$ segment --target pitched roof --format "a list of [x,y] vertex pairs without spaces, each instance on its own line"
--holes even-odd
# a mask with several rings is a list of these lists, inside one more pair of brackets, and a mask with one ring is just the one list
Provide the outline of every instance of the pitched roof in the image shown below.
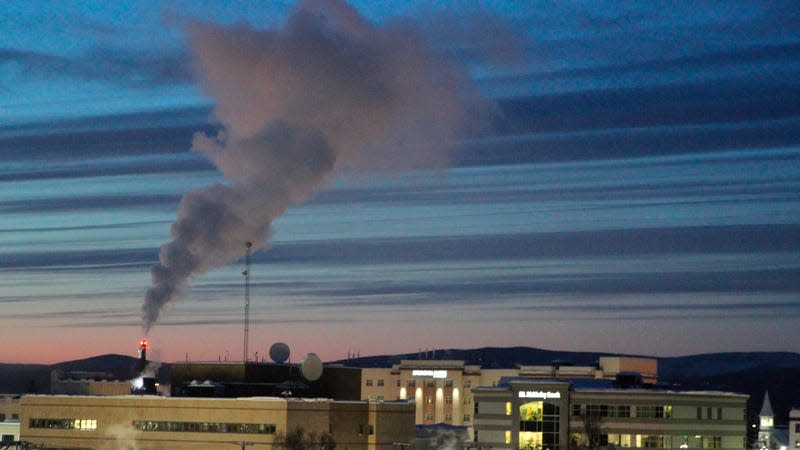
[[769,397],[769,395],[768,391],[765,391],[765,394],[763,403],[761,411],[758,416],[770,417],[774,416],[774,413],[772,409]]

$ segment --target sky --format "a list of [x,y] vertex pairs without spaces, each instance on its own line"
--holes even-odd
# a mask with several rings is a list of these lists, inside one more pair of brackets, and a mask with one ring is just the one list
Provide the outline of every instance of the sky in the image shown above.
[[792,1],[709,0],[690,2],[588,1],[354,2],[24,1],[0,3],[0,307],[2,311],[0,362],[52,363],[109,353],[134,355],[144,334],[151,342],[150,356],[164,361],[243,359],[245,242],[251,242],[249,359],[263,359],[274,342],[287,342],[295,362],[311,351],[327,362],[355,355],[412,353],[427,349],[526,346],[550,349],[662,356],[735,351],[798,351],[800,298],[800,13]]

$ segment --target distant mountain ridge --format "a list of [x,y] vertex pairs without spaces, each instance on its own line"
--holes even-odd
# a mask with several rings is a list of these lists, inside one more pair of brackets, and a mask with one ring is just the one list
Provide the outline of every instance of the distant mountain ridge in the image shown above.
[[[800,407],[800,353],[784,352],[730,352],[671,357],[656,357],[660,381],[678,388],[738,392],[750,395],[748,409],[757,415],[763,401],[764,393],[769,390],[777,424],[788,423],[788,412],[793,407]],[[520,365],[547,365],[555,361],[577,365],[595,365],[601,356],[626,356],[651,357],[646,355],[621,355],[616,353],[559,351],[525,347],[485,347],[474,349],[441,349],[402,354],[359,357],[329,362],[356,367],[389,367],[405,359],[443,359],[460,360],[487,368],[510,368]],[[117,379],[126,380],[134,377],[137,358],[121,355],[109,354],[73,361],[68,361],[50,365],[36,364],[0,364],[0,393],[48,393],[51,370],[107,372]],[[159,369],[159,379],[168,383],[169,364],[164,362]]]

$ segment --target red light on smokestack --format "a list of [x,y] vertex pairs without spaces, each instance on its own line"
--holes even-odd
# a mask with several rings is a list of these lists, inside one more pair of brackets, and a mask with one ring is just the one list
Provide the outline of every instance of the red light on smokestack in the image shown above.
[[139,349],[138,351],[139,355],[138,370],[140,372],[144,371],[147,365],[147,351],[148,343],[147,339],[141,339],[139,345]]

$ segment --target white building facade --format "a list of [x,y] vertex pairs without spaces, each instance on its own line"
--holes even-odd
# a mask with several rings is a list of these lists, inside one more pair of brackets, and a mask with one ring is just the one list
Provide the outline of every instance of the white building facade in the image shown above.
[[474,442],[476,447],[515,450],[562,450],[584,448],[731,449],[744,449],[746,445],[746,409],[747,395],[717,392],[686,392],[638,388],[620,389],[608,380],[590,382],[513,378],[502,380],[497,386],[474,388]]

